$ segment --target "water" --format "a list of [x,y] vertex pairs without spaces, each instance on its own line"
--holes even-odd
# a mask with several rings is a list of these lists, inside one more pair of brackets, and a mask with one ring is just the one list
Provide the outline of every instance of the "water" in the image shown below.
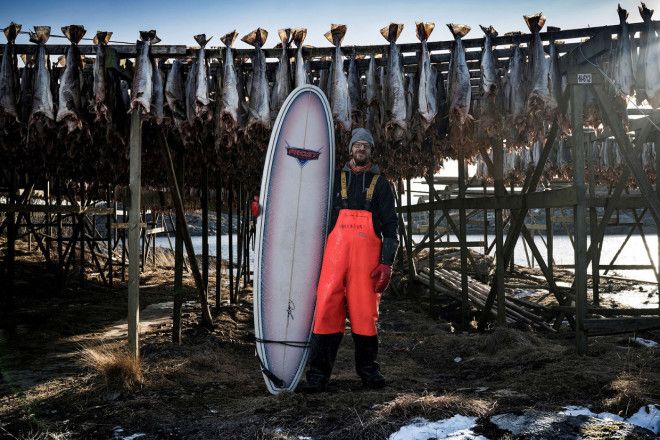
[[[216,241],[219,237],[220,239],[222,259],[228,261],[229,259],[229,234],[225,234],[218,236],[208,236],[209,246],[209,256],[216,256]],[[194,236],[191,237],[196,256],[202,254],[202,236]],[[232,235],[233,250],[234,254],[233,259],[235,263],[238,263],[238,237],[236,233]],[[166,236],[158,236],[156,239],[156,246],[167,248],[171,247]],[[249,258],[251,267],[254,267],[255,259],[255,253],[250,246]],[[174,245],[174,238],[172,235],[170,239],[173,247]]]
[[[630,264],[642,265],[650,264],[641,236],[632,235],[614,263],[615,265]],[[554,235],[553,244],[553,257],[555,264],[574,264],[574,250],[568,235]],[[600,265],[608,265],[625,239],[626,234],[613,234],[605,236],[600,261]],[[655,275],[651,269],[645,270],[625,270],[609,271],[607,275],[613,275],[651,282],[655,281]],[[514,264],[528,266],[523,239],[521,238],[517,243],[514,252]],[[653,264],[657,265],[657,256],[658,243],[656,235],[647,235],[646,239],[651,253]],[[547,249],[544,242],[545,236],[535,235],[535,243],[545,261],[547,257]],[[467,241],[483,241],[483,234],[467,234]],[[415,243],[422,241],[423,235],[412,235]],[[493,234],[488,234],[489,247],[495,238]],[[531,262],[533,256],[528,246],[527,253]],[[483,246],[472,250],[483,252]],[[451,242],[457,241],[456,236],[451,236]],[[590,274],[591,270],[591,264],[588,269]],[[491,255],[495,254],[493,249]]]
[[[640,235],[633,235],[625,246],[614,264],[651,264]],[[555,264],[574,264],[574,251],[568,235],[555,235],[553,240]],[[601,265],[609,264],[611,260],[627,236],[623,234],[612,234],[605,237],[601,257]],[[646,281],[655,281],[653,270],[647,270],[628,270],[611,271],[607,274]],[[221,243],[222,259],[229,260],[229,234],[218,236],[209,236],[209,255],[216,256],[216,239],[220,236]],[[514,262],[519,265],[527,266],[527,259],[522,239],[517,242],[514,254]],[[657,235],[646,235],[653,263],[657,265]],[[545,236],[535,235],[535,242],[545,261],[547,257],[547,250],[544,242]],[[193,236],[192,240],[196,255],[201,254],[202,236]],[[156,240],[156,245],[162,247],[169,248],[167,237],[159,236]],[[483,241],[483,234],[467,234],[467,241]],[[233,233],[232,238],[234,249],[234,261],[237,262],[237,252],[238,240],[237,235]],[[254,251],[250,247],[250,263],[254,268],[255,255]],[[413,235],[413,239],[416,244],[422,240],[423,235]],[[531,262],[533,257],[530,249],[527,246],[527,253]],[[494,235],[488,234],[489,246],[494,239]],[[472,248],[477,251],[483,252],[483,248]],[[453,235],[450,241],[458,241]],[[173,244],[175,239],[171,237]]]

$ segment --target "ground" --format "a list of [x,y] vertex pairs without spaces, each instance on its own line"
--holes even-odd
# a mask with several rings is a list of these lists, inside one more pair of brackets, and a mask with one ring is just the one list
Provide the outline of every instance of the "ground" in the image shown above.
[[[141,281],[142,334],[141,339],[141,376],[132,387],[123,387],[89,361],[89,349],[114,353],[125,342],[126,286],[120,283],[110,290],[90,275],[83,286],[74,274],[66,289],[58,294],[53,280],[35,254],[19,243],[15,312],[3,319],[0,330],[0,438],[129,438],[132,433],[146,433],[142,438],[296,438],[307,435],[317,439],[384,438],[419,415],[433,421],[458,414],[481,417],[475,431],[489,438],[510,438],[489,421],[489,415],[529,410],[556,411],[567,405],[590,405],[595,412],[607,411],[628,417],[643,405],[660,401],[660,363],[656,351],[630,344],[627,336],[590,338],[588,356],[577,356],[571,331],[550,335],[527,329],[492,329],[484,333],[457,331],[450,311],[437,319],[429,318],[427,293],[417,286],[409,296],[400,288],[383,297],[380,327],[380,361],[389,386],[379,391],[363,390],[353,368],[353,341],[347,336],[342,343],[329,393],[314,395],[292,393],[272,397],[266,390],[255,356],[250,290],[243,291],[241,304],[220,307],[213,332],[197,326],[199,312],[191,277],[187,276],[182,345],[171,343],[172,270],[165,257],[156,268],[148,264]],[[584,433],[585,438],[611,438],[613,432]],[[639,430],[624,438],[652,438]],[[649,333],[643,336],[658,339],[657,334]]]

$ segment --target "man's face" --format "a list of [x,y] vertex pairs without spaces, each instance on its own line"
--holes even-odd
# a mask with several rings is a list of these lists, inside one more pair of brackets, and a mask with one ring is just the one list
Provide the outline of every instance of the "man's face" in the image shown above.
[[371,146],[368,142],[362,141],[357,141],[352,144],[351,156],[356,165],[361,166],[366,165],[369,161],[371,157]]

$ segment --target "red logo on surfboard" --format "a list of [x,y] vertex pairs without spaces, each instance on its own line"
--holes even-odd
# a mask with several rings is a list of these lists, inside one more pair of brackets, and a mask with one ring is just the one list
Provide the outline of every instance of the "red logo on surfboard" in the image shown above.
[[317,151],[305,148],[297,147],[293,147],[286,142],[287,155],[293,157],[298,160],[300,166],[304,166],[307,161],[312,160],[318,160],[320,156],[320,151]]

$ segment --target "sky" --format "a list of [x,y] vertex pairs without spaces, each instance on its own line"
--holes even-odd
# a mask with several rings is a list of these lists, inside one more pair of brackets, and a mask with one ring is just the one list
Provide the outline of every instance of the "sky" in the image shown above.
[[[617,1],[605,0],[560,0],[552,1],[524,0],[493,1],[475,0],[393,1],[357,0],[313,1],[293,0],[209,1],[153,0],[131,1],[121,0],[101,2],[75,0],[61,1],[32,0],[28,2],[0,0],[0,25],[5,26],[11,21],[22,24],[25,31],[36,25],[50,25],[54,33],[61,34],[59,27],[70,24],[83,24],[87,30],[87,37],[93,37],[97,30],[112,31],[115,41],[135,42],[139,30],[156,29],[163,44],[181,44],[196,46],[192,35],[203,33],[214,36],[209,46],[219,45],[218,37],[236,29],[241,37],[259,26],[270,32],[266,47],[273,47],[277,42],[277,29],[285,27],[308,27],[307,43],[314,46],[330,46],[323,36],[332,23],[347,25],[348,29],[343,46],[386,43],[378,30],[391,22],[405,23],[399,43],[415,42],[414,21],[431,21],[436,23],[436,28],[429,41],[448,40],[452,38],[445,23],[462,23],[473,27],[468,37],[482,37],[478,24],[493,25],[501,34],[514,30],[527,31],[522,15],[541,12],[547,17],[547,24],[565,29],[618,23]],[[629,22],[641,21],[637,8],[639,1],[621,0],[620,4],[630,12]],[[659,10],[660,0],[646,1],[648,8]],[[20,36],[18,43],[27,43],[27,36]],[[249,47],[245,43],[237,41],[236,47]],[[61,40],[53,38],[50,42],[62,44]]]

